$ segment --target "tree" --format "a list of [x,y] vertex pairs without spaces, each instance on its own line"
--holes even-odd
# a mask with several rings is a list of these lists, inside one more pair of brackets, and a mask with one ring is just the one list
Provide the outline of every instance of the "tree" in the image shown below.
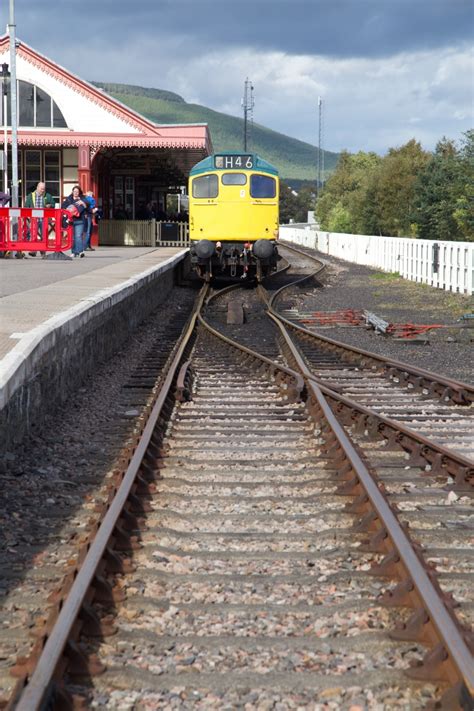
[[281,180],[280,182],[279,220],[282,225],[290,222],[290,220],[296,221],[295,216],[298,210],[297,192]]
[[317,202],[316,213],[322,228],[332,231],[337,231],[333,225],[344,227],[343,231],[359,232],[364,230],[365,223],[366,195],[370,182],[370,177],[378,168],[381,158],[374,153],[366,153],[362,152],[352,155],[346,151],[342,151],[336,169],[327,182]]
[[360,152],[353,155],[346,151],[342,152],[336,168],[318,197],[315,211],[322,230],[367,234],[422,237],[427,239],[450,240],[474,240],[474,129],[465,133],[460,147],[453,141],[444,137],[438,143],[433,154],[425,151],[414,138],[401,147],[391,148],[383,158],[373,153]]
[[453,215],[463,240],[468,241],[474,241],[474,130],[469,130],[464,134],[464,138],[461,146],[460,153],[461,171],[459,183],[460,189],[456,199],[456,204]]
[[459,229],[453,214],[455,206],[459,180],[459,163],[457,150],[453,144],[443,141],[437,145],[435,153],[418,176],[415,186],[416,195],[413,206],[413,219],[417,226],[417,236],[423,239],[454,240],[459,238]]
[[331,232],[347,233],[351,232],[352,223],[350,213],[343,205],[341,201],[340,201],[331,209],[327,226],[327,230]]
[[388,153],[382,160],[377,176],[377,182],[374,188],[374,198],[379,207],[379,230],[382,235],[405,236],[410,235],[415,236],[415,230],[413,226],[413,210],[415,198],[415,186],[418,174],[423,170],[430,158],[430,154],[422,149],[421,144],[413,139],[399,148],[389,149]]
[[420,238],[450,241],[457,240],[474,240],[474,190],[473,186],[474,176],[474,132],[468,132],[460,150],[453,141],[443,138],[437,145],[434,153],[425,167],[419,174],[415,186],[416,197],[414,203],[413,218],[417,226],[417,234]]
[[307,216],[308,210],[311,210],[314,203],[315,191],[312,185],[303,186],[298,193],[285,183],[280,180],[280,201],[279,205],[280,213],[280,223],[285,224],[292,220],[297,223],[307,221]]

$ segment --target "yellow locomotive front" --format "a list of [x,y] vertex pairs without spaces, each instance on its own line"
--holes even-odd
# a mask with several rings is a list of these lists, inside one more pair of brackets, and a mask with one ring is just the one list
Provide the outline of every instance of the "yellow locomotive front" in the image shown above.
[[275,270],[278,258],[276,243],[279,225],[279,183],[277,169],[255,154],[220,153],[210,156],[199,163],[190,171],[189,188],[190,249],[192,264],[202,278],[208,280],[213,276],[223,276],[231,278],[245,278],[255,275],[258,280]]

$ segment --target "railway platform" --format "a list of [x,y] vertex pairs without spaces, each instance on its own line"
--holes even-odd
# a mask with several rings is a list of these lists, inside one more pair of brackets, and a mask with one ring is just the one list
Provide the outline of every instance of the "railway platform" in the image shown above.
[[45,402],[63,402],[86,375],[93,370],[95,361],[108,358],[133,329],[156,306],[164,300],[174,281],[175,270],[185,257],[187,250],[180,248],[124,248],[104,247],[88,253],[86,258],[65,261],[36,258],[0,260],[0,427],[4,441],[21,440],[31,425],[44,412]]

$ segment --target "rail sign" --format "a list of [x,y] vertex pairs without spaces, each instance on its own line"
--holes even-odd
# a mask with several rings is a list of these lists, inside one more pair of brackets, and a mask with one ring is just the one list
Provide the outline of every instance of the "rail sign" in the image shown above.
[[236,154],[232,155],[215,155],[215,169],[239,169],[244,169],[249,170],[253,169],[253,156],[248,154]]

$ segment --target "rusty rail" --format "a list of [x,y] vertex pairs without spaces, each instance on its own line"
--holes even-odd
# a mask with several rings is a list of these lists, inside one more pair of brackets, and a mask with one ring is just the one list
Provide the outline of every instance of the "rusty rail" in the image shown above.
[[10,706],[18,711],[31,711],[42,708],[49,690],[56,669],[64,652],[76,620],[80,612],[89,589],[92,584],[100,563],[106,551],[109,541],[116,531],[118,522],[138,474],[143,460],[166,401],[176,378],[177,372],[194,331],[198,312],[202,305],[208,290],[207,285],[202,288],[196,308],[190,320],[185,334],[178,347],[138,444],[124,474],[123,479],[90,545],[64,601],[60,606],[60,611],[54,626],[46,639],[40,657],[17,702]]
[[[191,318],[184,336],[175,352],[174,356],[143,431],[118,487],[109,491],[109,501],[104,503],[102,522],[91,531],[90,539],[79,552],[76,570],[67,576],[33,653],[23,666],[26,672],[7,708],[19,711],[35,711],[43,708],[53,690],[51,685],[65,653],[85,672],[92,669],[99,670],[100,664],[86,660],[71,639],[77,637],[81,628],[76,625],[77,616],[83,614],[90,589],[100,586],[103,594],[112,598],[113,592],[101,575],[101,567],[104,556],[114,557],[109,541],[117,539],[122,543],[127,534],[120,526],[121,517],[126,513],[126,518],[133,519],[135,511],[126,511],[127,502],[133,494],[133,487],[140,474],[147,450],[152,442],[155,429],[160,420],[167,401],[174,385],[177,397],[187,399],[190,395],[190,360],[183,361],[198,321],[214,337],[221,337],[218,333],[204,322],[199,312],[209,291],[209,286],[205,285],[202,289],[196,308]],[[280,366],[252,351],[225,340],[238,348],[243,358],[268,369],[283,389],[288,399],[300,400],[305,390],[303,377],[290,369]],[[93,625],[100,629],[99,620],[92,620]],[[113,564],[116,570],[119,565],[116,559]],[[94,615],[88,608],[89,619]]]
[[[310,380],[316,383],[324,395],[331,400],[338,411],[348,421],[358,422],[364,426],[368,425],[371,430],[376,429],[380,436],[386,439],[391,440],[406,451],[417,461],[424,460],[424,465],[430,465],[432,475],[440,475],[443,470],[454,478],[457,488],[471,490],[474,482],[474,463],[469,459],[453,452],[447,448],[434,442],[413,430],[385,416],[371,410],[367,407],[343,395],[328,387],[310,371],[288,335],[284,327],[293,325],[269,307],[269,316],[279,328],[291,355],[295,360],[298,369]],[[264,291],[260,290],[261,296],[269,303]],[[437,374],[431,374],[434,379]]]
[[[361,530],[372,531],[371,550],[385,552],[386,556],[377,569],[395,574],[400,582],[388,598],[388,604],[399,604],[408,605],[415,608],[413,616],[401,632],[394,631],[393,637],[419,640],[434,645],[420,665],[409,670],[408,674],[414,678],[422,679],[431,678],[441,680],[451,685],[448,698],[454,697],[455,704],[464,705],[462,699],[470,699],[474,693],[474,670],[473,657],[469,648],[468,633],[457,621],[452,609],[448,609],[449,601],[443,594],[429,572],[429,568],[393,512],[376,479],[368,470],[356,451],[328,403],[325,395],[336,402],[342,402],[349,407],[373,416],[371,411],[341,396],[318,382],[309,369],[284,328],[284,319],[279,319],[270,306],[269,315],[279,328],[297,370],[304,376],[308,391],[313,394],[319,410],[325,417],[337,441],[332,447],[333,452],[339,453],[341,478],[345,483],[340,489],[340,494],[357,496],[357,505],[350,510],[364,513]],[[438,456],[445,456],[458,461],[461,468],[470,467],[472,473],[472,463],[426,441],[407,428],[403,428],[403,434],[437,451]],[[375,415],[385,426],[401,431],[399,424]]]
[[457,404],[463,404],[470,405],[474,400],[474,388],[466,383],[445,377],[424,369],[393,359],[386,358],[357,347],[347,345],[323,335],[314,333],[306,328],[290,321],[280,314],[270,306],[271,313],[281,321],[288,328],[300,333],[305,337],[326,344],[330,350],[339,350],[351,355],[364,364],[371,362],[384,367],[392,377],[411,382],[414,388],[421,389],[426,388],[432,395],[436,394],[442,398],[448,398]]
[[[435,394],[442,398],[449,398],[457,404],[465,404],[469,405],[474,402],[474,388],[468,384],[436,374],[430,371],[392,359],[386,358],[357,347],[344,344],[321,334],[317,334],[304,327],[290,321],[276,311],[275,303],[284,290],[308,278],[305,274],[303,279],[284,286],[273,294],[266,298],[270,312],[289,328],[293,329],[308,338],[326,344],[329,349],[342,351],[348,358],[353,356],[364,364],[370,362],[383,367],[388,371],[389,376],[410,382],[417,389],[427,388],[431,394]],[[285,247],[321,265],[320,260],[300,250],[285,244]],[[317,275],[322,269],[318,269],[312,276]]]
[[[472,660],[462,631],[442,600],[422,561],[389,505],[383,493],[353,446],[326,399],[322,389],[308,372],[282,367],[269,359],[224,337],[207,323],[199,312],[208,291],[207,285],[202,291],[198,306],[191,320],[184,339],[178,347],[141,438],[128,465],[121,484],[107,508],[104,518],[88,549],[67,596],[60,606],[60,612],[55,625],[48,634],[40,657],[15,707],[19,711],[33,711],[42,707],[51,688],[51,682],[59,665],[70,635],[111,538],[117,535],[117,525],[140,470],[148,446],[153,440],[153,433],[177,378],[184,397],[189,381],[189,362],[184,362],[187,347],[198,323],[214,338],[218,338],[237,350],[243,359],[270,373],[285,391],[289,399],[308,399],[312,415],[324,420],[325,448],[334,455],[342,485],[339,494],[356,496],[353,509],[366,513],[362,521],[367,530],[376,531],[370,542],[374,550],[384,550],[387,554],[380,567],[394,569],[405,591],[404,599],[414,606],[419,619],[420,607],[423,614],[422,625],[418,625],[420,638],[428,638],[437,645],[427,655],[418,673],[424,675],[431,673],[452,685],[461,684],[459,693],[470,694],[474,688]],[[295,361],[301,358],[295,350]]]

